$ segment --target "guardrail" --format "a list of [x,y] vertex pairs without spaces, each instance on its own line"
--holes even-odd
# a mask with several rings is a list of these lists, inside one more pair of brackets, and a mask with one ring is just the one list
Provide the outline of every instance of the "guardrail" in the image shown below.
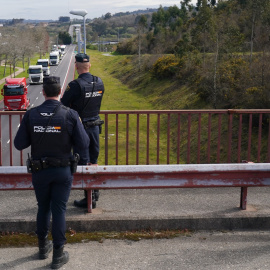
[[[170,165],[130,165],[122,166],[118,165],[106,166],[78,166],[78,170],[74,177],[72,189],[80,189],[87,190],[88,194],[88,212],[92,212],[92,198],[91,193],[93,189],[143,189],[178,188],[202,188],[225,187],[241,187],[240,198],[240,208],[245,210],[247,203],[247,187],[254,187],[270,186],[270,163],[259,164],[251,163],[246,164],[224,164]],[[2,166],[0,169],[0,190],[24,190],[33,189],[31,179],[31,174],[27,173],[25,166]]]
[[[99,164],[110,165],[134,165],[165,164],[195,164],[240,163],[244,160],[262,163],[270,163],[270,130],[269,119],[270,109],[266,110],[170,110],[162,111],[158,110],[118,111],[101,111],[100,115],[105,121],[100,139],[101,150],[99,157]],[[24,112],[15,112],[0,112],[0,124],[1,128],[0,141],[0,165],[24,165],[28,149],[20,153],[13,147],[13,139]]]

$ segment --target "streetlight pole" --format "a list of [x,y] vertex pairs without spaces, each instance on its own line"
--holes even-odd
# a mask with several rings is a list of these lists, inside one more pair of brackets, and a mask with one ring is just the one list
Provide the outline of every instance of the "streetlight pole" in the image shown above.
[[79,28],[77,31],[76,29],[76,34],[78,46],[78,53],[82,52],[81,51],[81,41],[80,37],[81,33]]
[[85,10],[81,10],[75,9],[73,10],[72,11],[71,9],[70,14],[81,16],[83,17],[84,33],[84,53],[86,53],[86,35],[85,20],[85,16],[89,13]]
[[84,30],[84,52],[86,55],[86,34],[85,21],[85,16],[83,16]]

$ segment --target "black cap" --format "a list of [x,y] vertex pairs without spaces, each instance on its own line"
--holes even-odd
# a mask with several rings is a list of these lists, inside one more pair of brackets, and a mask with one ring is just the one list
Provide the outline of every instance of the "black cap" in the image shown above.
[[87,54],[83,53],[79,53],[75,55],[76,62],[89,62],[89,56]]
[[52,76],[48,77],[44,77],[43,82],[43,84],[60,84],[60,77]]

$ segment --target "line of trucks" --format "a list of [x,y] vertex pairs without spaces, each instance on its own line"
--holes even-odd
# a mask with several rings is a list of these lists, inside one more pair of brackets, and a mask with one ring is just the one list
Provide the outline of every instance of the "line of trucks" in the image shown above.
[[[27,110],[30,105],[30,100],[27,96],[28,89],[27,88],[26,78],[25,77],[21,78],[6,78],[5,83],[1,91],[4,101],[4,111],[21,110]],[[66,47],[65,45],[61,45],[59,50],[55,50],[51,51],[49,59],[38,59],[36,65],[30,65],[28,70],[29,76],[29,84],[39,84],[43,83],[43,78],[50,75],[50,65],[58,65],[60,60],[64,54]]]
[[50,66],[57,65],[58,65],[63,56],[64,56],[66,48],[66,45],[62,45],[58,46],[57,45],[53,45],[52,51],[50,53],[49,59],[38,59],[36,65],[31,65],[28,70],[29,76],[29,83],[32,84],[38,84],[43,83],[43,80],[44,76],[49,76],[50,74]]

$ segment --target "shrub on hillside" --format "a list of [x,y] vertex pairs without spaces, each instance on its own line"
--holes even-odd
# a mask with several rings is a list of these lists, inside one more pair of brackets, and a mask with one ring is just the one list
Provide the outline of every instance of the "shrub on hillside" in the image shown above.
[[136,44],[132,41],[134,40],[129,40],[118,44],[117,47],[116,51],[114,51],[118,54],[127,55],[132,55],[137,53],[137,49]]
[[171,55],[167,56],[163,56],[158,59],[154,64],[152,70],[151,69],[153,76],[154,76],[158,78],[171,78],[176,76],[183,64],[182,60],[174,55]]
[[98,46],[97,45],[87,44],[86,47],[88,49],[94,50],[98,50]]
[[218,72],[218,76],[219,80],[218,87],[220,94],[218,98],[224,103],[222,107],[229,108],[242,108],[245,104],[245,92],[247,88],[252,84],[250,76],[249,63],[242,57],[235,57],[222,62],[219,67]]

